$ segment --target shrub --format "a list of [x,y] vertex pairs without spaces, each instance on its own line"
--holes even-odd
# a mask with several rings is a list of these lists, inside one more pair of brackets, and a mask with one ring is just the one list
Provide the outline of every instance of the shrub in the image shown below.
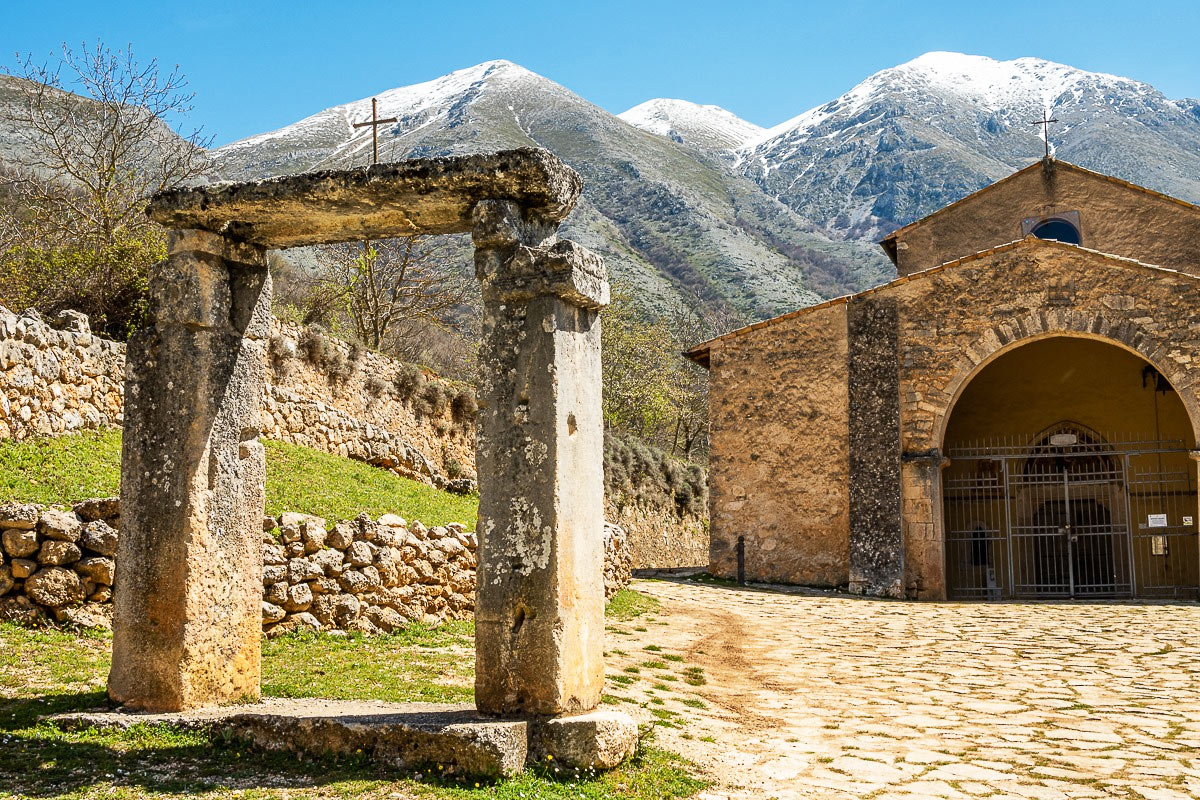
[[423,415],[433,417],[441,416],[446,410],[450,399],[447,387],[442,383],[435,381],[428,381],[413,400],[414,410]]
[[393,381],[393,385],[398,396],[404,400],[412,400],[424,386],[426,382],[425,375],[419,367],[409,364],[400,364]]
[[306,360],[315,367],[325,372],[328,379],[332,382],[345,382],[355,373],[362,351],[358,345],[351,345],[349,358],[334,339],[326,335],[323,329],[316,325],[305,328],[300,337],[298,345]]
[[273,334],[270,339],[268,345],[268,353],[272,367],[276,372],[286,373],[289,361],[296,356],[296,345],[289,339],[279,334]]
[[479,409],[474,391],[465,388],[455,395],[451,404],[451,409],[454,420],[459,424],[466,425],[473,422]]
[[604,462],[606,493],[619,506],[629,503],[671,507],[678,516],[702,515],[706,504],[706,476],[703,468],[673,458],[663,451],[636,439],[619,437],[606,432]]
[[365,387],[368,393],[375,397],[379,397],[385,394],[389,390],[389,386],[388,382],[376,375],[372,375],[366,382]]

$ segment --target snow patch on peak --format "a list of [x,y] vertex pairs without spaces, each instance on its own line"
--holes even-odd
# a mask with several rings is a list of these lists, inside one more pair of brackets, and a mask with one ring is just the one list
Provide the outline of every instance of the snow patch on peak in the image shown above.
[[715,105],[702,105],[679,99],[655,98],[644,102],[617,115],[620,119],[643,130],[678,141],[718,150],[736,148],[749,139],[763,133],[761,127],[742,119],[725,109]]
[[1039,58],[1027,57],[1003,61],[984,56],[934,50],[895,67],[877,72],[835,100],[809,110],[770,129],[744,143],[739,150],[746,154],[776,139],[808,136],[830,118],[851,119],[876,102],[886,100],[936,97],[960,99],[984,114],[1027,113],[1032,110],[1051,109],[1063,103],[1079,103],[1086,93],[1156,95],[1154,87],[1137,81],[1105,73],[1090,72]]
[[220,150],[227,152],[242,149],[252,149],[268,140],[290,137],[306,138],[306,134],[319,130],[343,129],[346,136],[360,134],[369,138],[369,129],[356,130],[351,127],[353,122],[371,119],[371,98],[378,100],[379,117],[411,117],[418,114],[444,111],[463,97],[476,96],[496,81],[509,83],[541,78],[534,73],[510,61],[500,59],[485,62],[424,82],[386,90],[374,95],[329,108],[282,128],[225,145]]

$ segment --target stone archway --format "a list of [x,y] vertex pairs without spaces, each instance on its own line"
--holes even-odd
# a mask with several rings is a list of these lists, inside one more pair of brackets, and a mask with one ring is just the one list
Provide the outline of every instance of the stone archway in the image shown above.
[[471,233],[485,310],[478,454],[480,499],[476,618],[476,705],[484,713],[547,715],[588,712],[598,705],[603,684],[603,501],[599,310],[609,299],[602,259],[573,242],[556,240],[556,230],[579,196],[583,182],[575,172],[544,150],[523,149],[478,156],[426,159],[161,193],[150,203],[149,216],[171,230],[168,259],[157,266],[150,285],[154,324],[131,339],[127,361],[122,517],[109,696],[130,708],[170,712],[259,697],[264,452],[260,443],[258,411],[271,300],[267,249],[421,234]]
[[[1195,591],[1197,578],[1195,465],[1190,457],[1196,445],[1196,425],[1187,400],[1137,348],[1093,334],[1073,331],[1028,337],[1001,346],[959,378],[952,403],[937,427],[941,463],[932,510],[944,561],[945,590],[951,597],[996,599],[1013,596],[1064,597],[1178,596]],[[1161,516],[1162,530],[1147,529]]]

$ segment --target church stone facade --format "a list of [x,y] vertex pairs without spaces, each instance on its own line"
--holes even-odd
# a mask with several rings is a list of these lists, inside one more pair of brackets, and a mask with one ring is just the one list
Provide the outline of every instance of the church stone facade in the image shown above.
[[847,588],[856,593],[921,599],[1091,596],[1195,597],[1200,580],[1195,452],[1200,413],[1200,208],[1069,164],[1046,159],[890,235],[882,242],[900,276],[887,284],[738,329],[696,347],[687,355],[711,371],[711,572],[734,578],[740,537],[749,580]]

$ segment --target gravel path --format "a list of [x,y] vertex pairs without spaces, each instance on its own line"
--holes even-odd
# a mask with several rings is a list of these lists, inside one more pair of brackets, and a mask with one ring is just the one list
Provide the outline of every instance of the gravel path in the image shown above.
[[957,798],[961,797],[1186,799],[1200,797],[1200,604],[1192,603],[919,603],[867,600],[832,594],[741,589],[690,582],[636,581],[634,588],[663,602],[661,613],[609,626],[609,691],[642,719],[660,718],[659,741],[698,762],[716,783],[708,797],[803,798]]

